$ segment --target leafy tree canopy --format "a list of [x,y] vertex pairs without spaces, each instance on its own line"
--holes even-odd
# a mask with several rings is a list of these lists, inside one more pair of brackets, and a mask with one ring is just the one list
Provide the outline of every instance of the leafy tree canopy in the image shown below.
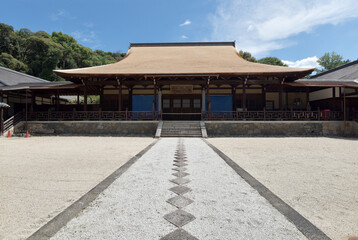
[[283,66],[287,67],[288,66],[281,61],[283,60],[281,60],[276,57],[266,57],[258,60],[249,52],[247,52],[240,50],[239,53],[240,56],[244,59],[251,62],[255,62],[263,64],[275,65],[279,66]]
[[249,52],[247,52],[240,50],[239,53],[240,56],[244,59],[251,62],[256,62],[256,58],[252,56],[253,55]]
[[15,70],[52,81],[61,81],[62,79],[53,73],[53,69],[68,69],[86,67],[101,65],[118,62],[125,54],[109,52],[105,52],[100,50],[93,50],[78,44],[76,40],[71,36],[60,32],[53,32],[51,35],[44,31],[33,32],[25,28],[15,31],[13,27],[4,23],[0,23],[0,65]]
[[287,67],[289,65],[284,64],[279,58],[275,57],[264,57],[266,58],[259,59],[257,62],[259,63],[272,65],[283,66]]
[[330,52],[332,53],[326,53],[316,61],[322,66],[322,70],[317,70],[318,73],[324,72],[338,67],[348,63],[351,61],[349,59],[343,60],[343,56],[340,55],[334,52]]

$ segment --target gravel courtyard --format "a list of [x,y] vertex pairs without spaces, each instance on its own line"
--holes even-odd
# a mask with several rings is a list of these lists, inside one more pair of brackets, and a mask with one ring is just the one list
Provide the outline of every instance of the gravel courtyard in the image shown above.
[[223,152],[277,195],[333,239],[347,239],[351,236],[358,236],[358,140],[333,138],[212,138],[207,140]]
[[75,201],[148,145],[154,141],[152,138],[88,137],[32,137],[27,139],[23,138],[0,138],[0,239],[24,239]]
[[[118,240],[130,240],[134,239],[149,240],[212,240],[223,239],[227,240],[268,239],[302,240],[307,239],[301,232],[252,188],[208,146],[205,142],[198,138],[163,138],[127,170],[127,171],[105,190],[86,208],[57,233],[52,239],[57,240],[69,239],[74,240],[89,239]],[[174,193],[178,190],[169,190],[174,187],[188,189],[187,193]],[[185,235],[179,237],[178,231]]]
[[[152,142],[153,138],[89,137],[33,137],[28,139],[22,138],[0,138],[0,239],[24,239],[71,204]],[[325,138],[209,138],[208,141],[222,151],[287,203],[333,239],[346,240],[351,236],[358,236],[358,141],[351,139]],[[190,182],[183,185],[192,188],[179,204],[194,201],[182,209],[197,217],[193,221],[184,226],[184,230],[200,239],[218,239],[225,235],[224,239],[248,239],[253,236],[258,239],[301,239],[306,239],[299,231],[260,196],[200,139],[182,139],[187,160],[185,168]],[[156,239],[175,230],[174,226],[162,217],[177,208],[167,202],[177,195],[167,189],[176,185],[168,180],[175,178],[172,169],[178,146],[178,138],[162,139],[109,187],[77,218],[72,221],[53,238],[56,239],[96,239],[98,232],[95,227],[100,223],[105,224],[100,229],[103,239],[118,239],[130,239],[136,234],[137,239]],[[146,227],[150,221],[151,228]],[[178,175],[186,173],[178,171]]]

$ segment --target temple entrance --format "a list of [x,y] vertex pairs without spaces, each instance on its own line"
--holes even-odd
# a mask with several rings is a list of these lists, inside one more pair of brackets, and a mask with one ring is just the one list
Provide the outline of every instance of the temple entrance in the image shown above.
[[201,120],[201,95],[187,94],[189,95],[163,95],[162,104],[163,116],[163,120]]

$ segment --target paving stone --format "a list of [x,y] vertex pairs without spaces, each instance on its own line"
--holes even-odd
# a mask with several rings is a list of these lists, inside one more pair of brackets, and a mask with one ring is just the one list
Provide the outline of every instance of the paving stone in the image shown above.
[[175,159],[174,162],[187,162],[187,160],[185,159]]
[[164,215],[164,219],[165,219],[174,225],[178,227],[181,227],[194,220],[195,220],[195,216],[183,210],[179,209],[171,213]]
[[190,182],[190,180],[188,179],[183,178],[179,177],[178,178],[170,180],[172,182],[179,185],[182,185]]
[[175,206],[175,207],[182,208],[194,202],[190,199],[181,195],[177,195],[179,196],[176,196],[167,200],[167,202]]
[[188,164],[181,162],[177,162],[179,163],[174,163],[173,165],[180,167],[187,166]]
[[184,177],[191,174],[184,172],[179,171],[181,172],[176,172],[171,175],[173,175],[177,177]]
[[183,167],[176,167],[174,168],[171,169],[173,170],[182,172],[187,170],[187,168]]
[[185,186],[178,185],[178,186],[173,187],[169,189],[171,191],[179,195],[182,195],[190,191],[191,191],[191,189]]
[[180,228],[172,232],[161,238],[159,239],[162,240],[197,240],[199,239],[195,237],[190,234],[186,231]]

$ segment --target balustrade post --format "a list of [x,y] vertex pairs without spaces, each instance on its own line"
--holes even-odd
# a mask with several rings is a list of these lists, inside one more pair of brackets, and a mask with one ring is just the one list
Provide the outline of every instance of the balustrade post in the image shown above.
[[263,110],[264,112],[264,121],[266,121],[266,108],[264,106]]
[[319,106],[317,109],[318,114],[317,112],[317,116],[318,120],[319,121],[321,117],[321,112]]

